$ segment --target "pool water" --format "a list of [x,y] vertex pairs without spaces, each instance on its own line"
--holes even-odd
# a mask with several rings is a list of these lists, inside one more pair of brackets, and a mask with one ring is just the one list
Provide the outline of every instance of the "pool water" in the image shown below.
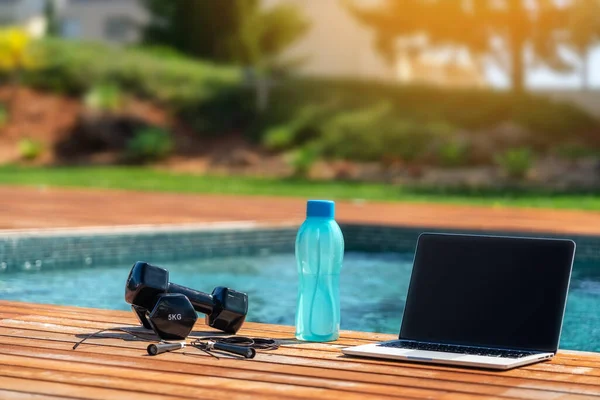
[[[171,281],[203,291],[211,292],[214,286],[226,286],[248,293],[250,305],[248,321],[294,325],[297,285],[298,279],[293,255],[271,255],[261,257],[246,257],[182,262],[160,265],[169,269]],[[341,328],[345,329],[398,334],[412,265],[412,254],[375,254],[347,253],[340,281],[341,309]],[[119,267],[96,267],[47,271],[4,273],[0,282],[0,299],[113,309],[130,310],[129,305],[124,302],[124,284],[131,265],[126,265]],[[594,351],[600,351],[600,271],[592,266],[576,265],[573,274],[561,340],[561,348]]]

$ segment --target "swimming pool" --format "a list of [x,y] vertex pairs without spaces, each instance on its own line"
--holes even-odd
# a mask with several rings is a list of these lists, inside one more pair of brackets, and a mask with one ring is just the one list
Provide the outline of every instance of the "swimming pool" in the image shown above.
[[[204,291],[211,291],[214,286],[227,286],[248,293],[250,304],[248,321],[293,325],[296,301],[297,276],[294,258],[291,254],[254,257],[244,257],[209,259],[160,265],[169,269],[170,279],[174,282]],[[412,254],[383,253],[379,254],[350,252],[346,254],[342,272],[340,289],[342,314],[341,327],[345,329],[389,333],[398,333],[412,265]],[[124,284],[131,265],[118,266],[96,266],[87,268],[44,271],[8,272],[1,275],[0,288],[0,299],[113,309],[129,310],[129,305],[124,302]],[[576,264],[573,275],[561,341],[561,348],[592,351],[600,351],[600,271],[592,265]]]

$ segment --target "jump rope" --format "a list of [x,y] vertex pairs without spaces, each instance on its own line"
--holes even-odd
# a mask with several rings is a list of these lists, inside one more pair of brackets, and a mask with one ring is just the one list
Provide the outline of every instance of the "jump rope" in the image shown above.
[[[187,347],[191,347],[201,351],[215,358],[220,358],[213,352],[234,354],[247,359],[255,358],[256,350],[275,350],[279,348],[279,342],[273,339],[257,338],[241,336],[210,336],[195,339],[189,342],[174,342],[162,341],[148,345],[147,349],[147,353],[152,356],[158,355],[163,353],[176,351]],[[125,328],[116,327],[100,330],[88,335],[83,338],[73,346],[73,351],[87,340],[105,332],[124,332],[138,339],[146,341],[151,341],[155,340],[154,335],[134,332]],[[184,355],[200,355],[196,353],[180,352]]]

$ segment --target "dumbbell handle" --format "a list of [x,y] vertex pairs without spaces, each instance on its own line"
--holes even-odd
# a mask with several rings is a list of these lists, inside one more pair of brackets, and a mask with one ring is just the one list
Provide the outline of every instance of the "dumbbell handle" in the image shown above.
[[213,299],[212,295],[172,283],[169,282],[168,293],[178,293],[187,296],[196,311],[202,313],[209,315],[213,312]]

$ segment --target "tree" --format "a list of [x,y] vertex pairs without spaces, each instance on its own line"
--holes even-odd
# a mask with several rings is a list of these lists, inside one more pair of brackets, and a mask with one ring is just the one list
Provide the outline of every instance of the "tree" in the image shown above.
[[266,9],[262,7],[259,0],[190,0],[182,1],[142,0],[152,17],[144,32],[145,43],[170,46],[184,53],[197,57],[258,68],[272,67],[282,52],[304,34],[310,25],[296,7],[288,4],[282,4]]
[[[525,87],[528,61],[556,68],[565,68],[566,64],[560,51],[562,45],[568,40],[567,29],[571,5],[563,1],[545,0],[383,0],[380,5],[368,7],[360,6],[353,0],[345,0],[347,7],[359,20],[377,32],[377,46],[390,60],[396,52],[396,38],[403,37],[425,36],[427,48],[450,46],[467,48],[471,54],[481,60],[490,56],[510,75],[513,91],[522,91]],[[525,59],[526,51],[533,57],[529,60]]]
[[60,32],[59,24],[56,13],[56,5],[55,0],[46,0],[44,7],[44,13],[46,21],[46,35],[51,36],[58,36]]
[[575,0],[569,20],[570,44],[581,60],[581,66],[580,71],[583,89],[590,88],[589,75],[590,63],[589,54],[591,49],[600,39],[600,0]]

